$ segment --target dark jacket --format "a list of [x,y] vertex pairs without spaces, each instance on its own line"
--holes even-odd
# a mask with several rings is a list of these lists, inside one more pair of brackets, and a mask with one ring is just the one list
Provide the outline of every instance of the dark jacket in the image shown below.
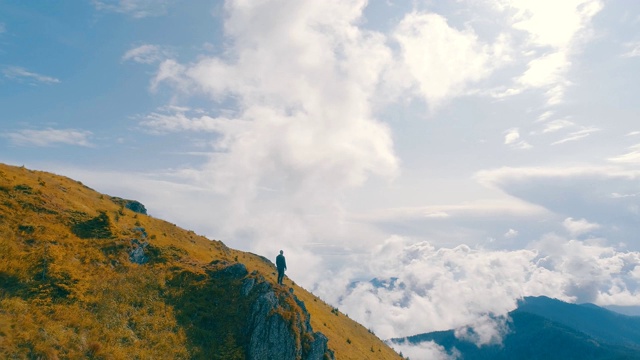
[[276,258],[276,265],[279,270],[282,269],[287,269],[285,257],[281,254],[279,254]]

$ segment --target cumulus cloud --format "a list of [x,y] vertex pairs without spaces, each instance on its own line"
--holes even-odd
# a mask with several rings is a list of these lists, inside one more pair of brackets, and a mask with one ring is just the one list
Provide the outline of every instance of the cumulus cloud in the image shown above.
[[389,344],[398,352],[410,359],[420,359],[443,360],[455,360],[460,358],[459,352],[448,353],[445,348],[432,341],[423,342],[413,345],[405,341],[403,342],[390,342]]
[[525,296],[549,296],[567,301],[592,302],[604,305],[617,300],[627,303],[635,295],[634,304],[640,304],[637,268],[640,264],[640,253],[617,250],[608,246],[571,240],[550,234],[530,244],[527,249],[507,251],[472,249],[464,245],[451,248],[438,248],[426,242],[413,243],[408,239],[394,237],[371,251],[369,260],[357,262],[371,264],[370,272],[377,275],[379,280],[375,282],[361,282],[344,289],[343,295],[331,300],[339,304],[341,310],[370,327],[382,338],[399,337],[433,331],[455,329],[458,337],[469,340],[479,345],[499,343],[508,330],[508,317],[504,316],[516,307],[517,300]]
[[508,316],[492,316],[484,314],[473,320],[472,324],[455,329],[454,334],[458,339],[472,343],[479,347],[487,345],[497,345],[502,344],[504,336],[510,332]]
[[92,134],[90,131],[86,131],[74,129],[50,129],[38,130],[27,129],[14,132],[9,132],[2,135],[9,139],[13,144],[21,146],[39,146],[44,147],[59,144],[82,146],[89,147],[93,146],[89,140]]
[[168,55],[168,51],[157,45],[147,44],[143,44],[127,51],[122,57],[122,61],[134,61],[138,63],[149,64],[157,63],[165,59]]
[[[142,126],[160,131],[211,131],[215,152],[198,172],[199,181],[224,198],[228,208],[218,233],[235,241],[234,245],[261,253],[274,252],[274,239],[278,239],[278,247],[286,247],[294,259],[305,259],[299,266],[307,269],[315,262],[308,243],[344,243],[350,225],[345,223],[341,196],[348,189],[360,185],[373,175],[391,180],[397,173],[398,165],[389,128],[373,115],[374,98],[384,70],[392,60],[391,51],[385,44],[385,38],[376,32],[357,27],[365,1],[336,2],[286,1],[282,2],[230,2],[226,4],[225,36],[230,40],[224,56],[203,56],[193,63],[182,64],[174,60],[163,60],[151,85],[153,90],[165,85],[186,96],[204,94],[217,103],[232,104],[232,111],[224,116],[178,112],[168,113],[157,112],[141,118]],[[344,224],[329,227],[325,224]]]
[[[516,94],[531,89],[543,92],[548,106],[562,101],[573,57],[601,5],[600,1],[568,1],[558,6],[549,2],[501,1],[495,36],[481,36],[472,23],[462,27],[440,14],[417,10],[402,16],[387,35],[362,26],[365,1],[228,2],[225,7],[225,48],[221,55],[202,55],[189,62],[161,59],[150,85],[153,91],[170,88],[181,99],[208,97],[216,107],[232,109],[227,112],[196,112],[186,109],[157,110],[138,119],[142,128],[155,133],[198,132],[211,135],[212,151],[203,167],[177,170],[170,174],[192,184],[222,205],[212,222],[216,233],[235,246],[264,254],[275,254],[279,247],[286,248],[301,283],[387,338],[434,330],[457,329],[459,336],[472,339],[478,344],[495,342],[504,334],[505,314],[514,308],[519,296],[548,295],[567,300],[615,301],[636,294],[633,253],[624,254],[602,243],[571,242],[552,233],[524,250],[494,250],[465,245],[457,246],[396,236],[381,244],[386,235],[371,227],[386,222],[401,226],[416,220],[429,225],[439,222],[478,228],[479,221],[501,219],[492,237],[503,242],[532,241],[522,221],[507,223],[517,217],[537,220],[530,227],[554,226],[558,233],[566,234],[564,226],[580,231],[580,219],[608,225],[605,216],[626,215],[612,222],[624,229],[638,217],[630,210],[631,198],[613,198],[611,194],[637,193],[637,175],[609,169],[500,169],[476,173],[476,179],[507,195],[504,203],[473,202],[451,206],[411,206],[373,210],[365,214],[350,213],[343,194],[378,177],[388,181],[398,175],[401,164],[395,152],[391,129],[377,116],[378,110],[398,99],[424,99],[431,110],[439,108],[455,97],[479,93],[498,82],[504,93]],[[577,140],[597,131],[562,119],[549,121],[555,113],[545,107],[539,120],[544,136],[564,136],[563,141]],[[503,133],[505,145],[522,149],[531,147],[515,127]],[[451,238],[457,244],[474,242],[476,237],[444,230],[432,238]],[[318,249],[340,257],[340,266],[333,269],[318,258]],[[139,48],[125,57],[134,61],[158,61]],[[380,278],[379,284],[352,281],[370,277]],[[606,192],[593,192],[595,180]],[[322,281],[317,273],[325,271],[330,280]],[[510,66],[508,72],[497,75],[495,70]],[[613,227],[604,226],[597,231],[614,231]]]
[[568,232],[573,236],[575,236],[590,232],[591,231],[597,229],[601,227],[599,224],[591,223],[584,219],[575,220],[570,217],[563,220],[563,225]]
[[16,66],[8,66],[3,69],[2,72],[5,77],[12,80],[34,84],[39,83],[45,84],[49,84],[60,83],[60,80],[56,78],[44,75],[29,71],[24,68]]
[[411,78],[417,83],[418,93],[426,98],[431,107],[436,107],[446,99],[464,92],[469,84],[484,78],[503,63],[500,43],[494,46],[483,44],[472,30],[460,31],[448,25],[447,20],[438,14],[413,12],[405,16],[396,29],[393,35],[400,45],[402,62],[405,66]]
[[571,64],[570,58],[589,35],[589,28],[591,20],[603,7],[603,3],[599,0],[576,0],[564,1],[560,4],[550,0],[532,2],[524,0],[500,0],[496,2],[501,8],[516,10],[511,20],[513,28],[525,32],[528,36],[528,41],[531,46],[528,50],[536,56],[528,62],[527,69],[522,75],[517,78],[517,82],[524,88],[546,88],[547,105],[554,105],[562,102],[566,89],[570,83],[566,76]]

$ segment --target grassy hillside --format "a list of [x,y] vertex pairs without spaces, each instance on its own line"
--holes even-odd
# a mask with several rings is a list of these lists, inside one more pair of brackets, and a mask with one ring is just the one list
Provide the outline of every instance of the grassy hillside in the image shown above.
[[[247,337],[241,322],[254,299],[242,290],[247,280],[276,284],[273,264],[260,256],[231,249],[219,241],[212,241],[170,223],[129,210],[123,200],[100,194],[76,181],[56,175],[0,164],[0,358],[10,358],[179,359],[244,359]],[[285,318],[298,316],[299,306],[290,300],[289,287],[308,309],[312,330],[321,332],[329,339],[328,346],[335,354],[336,359],[400,359],[399,355],[368,331],[308,292],[286,279],[285,286],[271,285],[277,296],[292,304],[282,310]],[[230,271],[236,263],[243,263],[248,271],[246,276],[233,276]]]

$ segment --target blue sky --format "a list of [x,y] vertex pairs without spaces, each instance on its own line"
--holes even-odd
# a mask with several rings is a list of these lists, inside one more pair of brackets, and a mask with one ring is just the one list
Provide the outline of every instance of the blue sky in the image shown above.
[[[640,306],[640,168],[640,112],[637,102],[640,49],[640,3],[633,1],[567,0],[562,2],[513,0],[459,1],[271,1],[89,0],[60,2],[0,2],[0,161],[70,176],[101,192],[141,200],[152,214],[237,248],[270,257],[283,248],[291,265],[289,276],[386,338],[472,325],[487,332],[480,342],[498,341],[502,324],[486,315],[507,313],[522,295],[547,295],[570,301],[629,306]],[[404,287],[375,288],[364,280],[397,277]]]

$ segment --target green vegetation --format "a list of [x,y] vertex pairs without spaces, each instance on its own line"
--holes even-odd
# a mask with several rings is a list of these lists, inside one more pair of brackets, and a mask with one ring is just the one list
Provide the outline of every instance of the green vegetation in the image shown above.
[[77,237],[84,239],[93,238],[100,239],[111,238],[113,235],[110,229],[110,222],[109,218],[105,212],[101,212],[98,216],[85,221],[79,222],[72,225],[71,230]]

